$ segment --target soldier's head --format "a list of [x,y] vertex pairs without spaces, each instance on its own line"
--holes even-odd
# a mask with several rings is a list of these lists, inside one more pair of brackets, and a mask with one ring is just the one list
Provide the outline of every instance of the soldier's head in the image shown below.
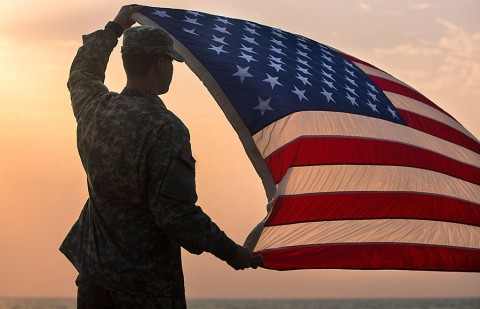
[[173,49],[173,42],[170,36],[161,28],[149,26],[140,26],[138,27],[131,27],[124,32],[123,45],[121,49],[124,68],[128,79],[130,80],[137,79],[150,79],[150,81],[156,83],[158,94],[162,94],[167,92],[172,79],[173,71],[173,60],[183,62],[184,58]]

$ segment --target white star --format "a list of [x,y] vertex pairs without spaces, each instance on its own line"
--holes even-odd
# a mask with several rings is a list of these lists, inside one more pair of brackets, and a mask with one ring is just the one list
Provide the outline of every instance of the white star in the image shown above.
[[304,37],[300,35],[297,35],[297,40],[304,42],[307,42],[307,38]]
[[236,76],[240,77],[241,83],[243,84],[245,78],[248,77],[253,77],[248,71],[250,67],[248,66],[244,68],[241,67],[237,65],[237,67],[236,65],[238,71],[231,76]]
[[325,68],[330,71],[335,72],[335,70],[333,70],[332,66],[328,65],[323,62],[320,64]]
[[351,62],[346,60],[347,59],[343,59],[344,64],[345,64],[352,68],[353,70],[354,66]]
[[301,76],[298,72],[296,78],[297,78],[302,81],[305,86],[307,84],[311,86],[313,85],[308,81],[308,77],[305,77]]
[[380,101],[378,100],[376,95],[370,92],[370,90],[368,90],[367,94],[375,101]]
[[273,37],[270,41],[273,42],[273,43],[286,48],[286,47],[283,43],[282,41],[274,39]]
[[186,11],[186,12],[195,16],[196,17],[200,16],[204,16],[205,15],[200,13],[196,11],[187,10],[189,11]]
[[301,63],[301,64],[306,66],[310,68],[312,68],[308,63],[308,61],[303,60],[297,57],[296,61]]
[[355,93],[355,89],[351,88],[347,85],[345,85],[345,89],[352,93],[353,94],[357,96],[359,96]]
[[310,51],[312,50],[305,44],[298,42],[297,41],[297,45],[298,45],[303,48]]
[[352,79],[347,76],[345,76],[346,80],[352,84],[352,85],[356,86],[355,80]]
[[152,14],[154,15],[158,15],[157,16],[166,18],[170,18],[172,17],[168,15],[166,11],[164,11],[154,10],[156,11]]
[[190,18],[186,16],[185,17],[186,19],[182,21],[187,22],[193,24],[202,26],[203,25],[197,22],[197,18]]
[[308,55],[308,53],[304,52],[301,51],[297,49],[297,54],[299,54],[299,55],[309,59],[311,59]]
[[220,54],[221,53],[228,53],[228,52],[223,50],[224,45],[217,46],[210,44],[211,47],[207,49],[212,50],[214,50],[219,56]]
[[273,111],[273,108],[270,107],[269,104],[271,100],[271,98],[269,98],[265,100],[262,100],[259,96],[258,98],[259,104],[253,108],[256,110],[260,110],[262,117],[263,117],[266,111]]
[[250,53],[257,54],[258,54],[257,52],[253,51],[253,47],[247,47],[242,44],[241,43],[242,47],[242,48],[239,49]]
[[286,55],[286,54],[282,52],[282,49],[274,47],[275,46],[270,46],[270,47],[269,51],[270,50],[277,53],[281,54]]
[[257,60],[253,58],[253,56],[246,54],[242,52],[241,51],[241,55],[239,57],[244,59],[248,62],[254,61],[258,61]]
[[278,32],[274,31],[272,31],[272,34],[277,35],[275,36],[285,39],[287,38],[282,34]]
[[281,59],[280,57],[276,58],[278,57],[274,57],[271,55],[270,54],[268,59],[272,60],[278,63],[285,64]]
[[353,72],[355,71],[350,70],[347,68],[345,68],[345,71],[349,74],[354,77],[356,77],[355,73]]
[[375,86],[371,85],[370,83],[366,82],[367,85],[373,92],[378,93],[378,92]]
[[256,39],[249,37],[248,37],[244,35],[243,36],[242,40],[244,40],[252,44],[260,45],[254,40]]
[[350,101],[353,107],[354,106],[358,106],[358,103],[356,102],[356,98],[349,95],[351,94],[347,93],[347,99],[350,100]]
[[224,41],[225,39],[225,37],[216,37],[216,36],[212,34],[213,38],[212,40],[219,43],[226,45],[230,45]]
[[308,69],[303,68],[297,65],[297,68],[296,69],[300,71],[304,74],[312,76],[312,75],[308,70]]
[[332,57],[334,56],[329,50],[322,46],[320,46],[322,49],[323,53],[325,53],[330,56]]
[[244,29],[246,31],[253,35],[259,35],[256,31],[255,29],[250,28],[247,26],[245,26]]
[[249,25],[251,27],[255,28],[259,28],[259,26],[255,23],[247,21],[244,22]]
[[272,88],[273,90],[276,84],[277,85],[283,86],[282,84],[278,82],[278,77],[273,77],[268,74],[267,73],[267,78],[262,81],[264,81],[270,83],[270,84]]
[[219,31],[219,32],[227,34],[232,34],[226,30],[228,28],[224,27],[221,27],[217,25],[214,26],[216,27],[212,29],[218,31]]
[[323,88],[322,87],[322,92],[319,93],[323,94],[326,97],[327,101],[328,102],[333,101],[335,104],[335,101],[332,96],[334,94],[330,92],[328,92]]
[[301,99],[306,99],[307,101],[309,100],[305,97],[304,92],[305,94],[305,90],[301,90],[299,89],[295,86],[294,85],[295,89],[291,91],[296,94],[301,102],[303,100]]
[[333,80],[334,80],[334,77],[333,79],[332,74],[327,73],[322,70],[321,73],[323,75]]
[[393,118],[398,118],[399,120],[399,117],[397,116],[395,111],[388,106],[387,109],[391,114]]
[[322,76],[322,81],[329,86],[329,87],[334,89],[337,90],[337,88],[333,86],[333,82],[329,81],[328,81],[324,78]]
[[367,106],[368,105],[372,110],[373,111],[379,113],[379,111],[377,109],[376,105],[372,103],[368,100]]
[[332,57],[326,56],[327,55],[322,55],[321,57],[328,61],[333,63]]
[[280,63],[277,63],[270,61],[270,64],[267,64],[272,67],[278,72],[279,72],[280,70],[285,71],[287,70],[283,69]]
[[183,31],[191,34],[199,36],[199,34],[195,33],[196,28],[195,30],[195,28],[191,29],[182,28]]
[[218,17],[217,16],[216,21],[224,23],[225,25],[228,24],[232,25],[233,24],[229,22],[227,18],[222,17]]

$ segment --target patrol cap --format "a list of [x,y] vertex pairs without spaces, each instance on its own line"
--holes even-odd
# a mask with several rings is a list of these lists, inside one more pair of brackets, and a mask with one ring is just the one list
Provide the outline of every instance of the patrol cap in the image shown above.
[[184,57],[182,56],[173,49],[173,41],[169,34],[161,28],[152,26],[140,26],[128,28],[123,35],[123,45],[121,48],[121,53],[126,54],[165,54],[180,62],[184,62]]

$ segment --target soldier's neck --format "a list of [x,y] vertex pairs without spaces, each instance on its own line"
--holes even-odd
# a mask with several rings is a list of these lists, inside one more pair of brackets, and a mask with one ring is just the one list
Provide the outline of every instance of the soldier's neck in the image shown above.
[[147,77],[143,78],[139,77],[127,77],[127,80],[126,87],[137,90],[146,91],[148,91],[158,95],[159,93],[158,85],[155,79],[151,78],[147,76]]

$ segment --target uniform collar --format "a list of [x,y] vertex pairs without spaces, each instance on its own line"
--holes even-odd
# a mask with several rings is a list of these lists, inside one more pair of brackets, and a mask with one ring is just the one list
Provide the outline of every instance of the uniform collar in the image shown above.
[[132,96],[143,97],[149,100],[152,100],[159,103],[160,104],[165,107],[165,105],[161,99],[160,100],[159,96],[152,92],[147,90],[136,89],[128,87],[126,87],[122,90],[121,94]]
[[136,89],[128,87],[125,87],[121,93],[124,94],[134,96],[147,97],[153,96],[157,97],[157,95],[150,91],[146,90]]

